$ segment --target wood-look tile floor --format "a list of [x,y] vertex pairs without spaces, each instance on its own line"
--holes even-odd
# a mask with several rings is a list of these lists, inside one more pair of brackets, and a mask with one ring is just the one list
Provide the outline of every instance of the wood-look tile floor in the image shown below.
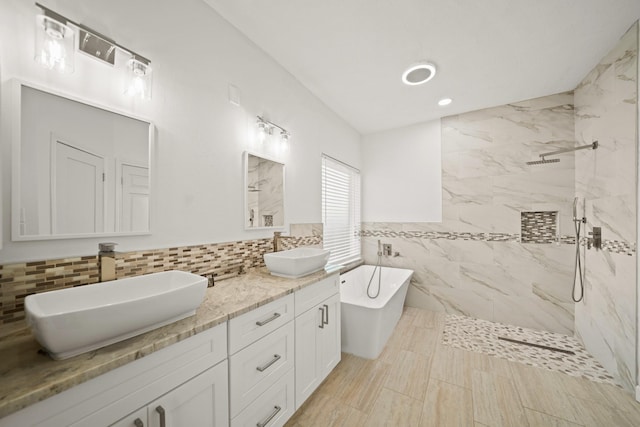
[[287,423],[286,427],[339,426],[432,426],[436,427],[461,426],[481,427],[486,426],[591,426],[604,427],[623,426],[640,427],[640,403],[636,402],[631,394],[613,385],[593,382],[580,378],[456,348],[442,344],[444,314],[406,307],[393,335],[377,360],[362,359],[348,354],[342,354],[342,360],[329,376]]

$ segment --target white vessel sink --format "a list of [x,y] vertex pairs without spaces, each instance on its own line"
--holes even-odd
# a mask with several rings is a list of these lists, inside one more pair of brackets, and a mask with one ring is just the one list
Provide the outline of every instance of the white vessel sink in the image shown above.
[[204,297],[207,286],[207,278],[182,271],[168,271],[67,289],[41,293],[27,296],[25,300],[25,309],[27,322],[39,343],[44,346],[54,360],[64,359],[114,343],[171,323],[194,314]]
[[265,263],[272,275],[289,278],[296,278],[304,276],[323,269],[329,260],[330,251],[318,248],[310,247],[300,247],[294,249],[271,253],[264,254]]

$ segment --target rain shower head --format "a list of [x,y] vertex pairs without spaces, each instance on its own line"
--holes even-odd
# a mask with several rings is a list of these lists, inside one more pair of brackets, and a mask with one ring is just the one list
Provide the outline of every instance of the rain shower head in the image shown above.
[[550,152],[540,154],[539,156],[541,160],[533,161],[526,162],[527,165],[535,165],[551,163],[559,162],[559,159],[550,159],[548,160],[544,157],[560,154],[586,149],[592,149],[594,150],[598,148],[598,141],[593,141],[591,144],[570,148],[558,150]]
[[542,158],[544,159],[533,161],[529,161],[525,163],[528,165],[537,165],[551,163],[555,163],[560,161],[561,160],[556,158],[552,159],[546,159]]

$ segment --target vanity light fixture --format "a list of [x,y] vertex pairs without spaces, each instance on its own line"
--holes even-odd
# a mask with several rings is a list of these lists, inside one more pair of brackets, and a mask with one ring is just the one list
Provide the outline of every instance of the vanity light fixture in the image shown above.
[[433,78],[436,73],[436,68],[434,64],[428,63],[421,63],[408,68],[402,75],[402,80],[405,84],[413,86],[414,85],[419,85],[427,82]]
[[35,55],[34,60],[46,68],[58,71],[62,73],[72,73],[74,69],[75,32],[71,27],[67,25],[67,19],[48,9],[43,9],[43,14],[36,15]]
[[125,87],[124,93],[128,95],[147,99],[151,98],[152,71],[149,60],[92,29],[79,23],[75,22],[36,2],[35,5],[43,11],[36,18],[36,46],[35,61],[48,68],[66,73],[74,70],[75,33],[79,34],[78,50],[92,57],[111,65],[115,65],[115,51],[119,50],[131,56],[126,65],[128,77]]
[[451,104],[452,100],[451,98],[443,98],[438,101],[438,105],[441,106],[446,106],[450,104]]
[[286,148],[290,139],[291,135],[288,131],[281,126],[267,120],[260,116],[257,116],[256,126],[258,127],[258,131],[260,142],[263,142],[267,134],[272,135],[274,129],[280,129],[280,134],[281,144],[283,148]]

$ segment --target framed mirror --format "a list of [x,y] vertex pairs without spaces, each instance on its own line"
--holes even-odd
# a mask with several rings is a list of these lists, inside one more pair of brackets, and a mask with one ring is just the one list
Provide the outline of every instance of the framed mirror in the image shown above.
[[150,234],[150,155],[154,132],[152,123],[142,119],[16,80],[13,84],[14,119],[12,166],[12,239],[17,241],[108,236],[113,235]]
[[245,185],[244,189],[245,211],[245,229],[283,228],[285,223],[284,210],[284,164],[246,151],[244,157]]

